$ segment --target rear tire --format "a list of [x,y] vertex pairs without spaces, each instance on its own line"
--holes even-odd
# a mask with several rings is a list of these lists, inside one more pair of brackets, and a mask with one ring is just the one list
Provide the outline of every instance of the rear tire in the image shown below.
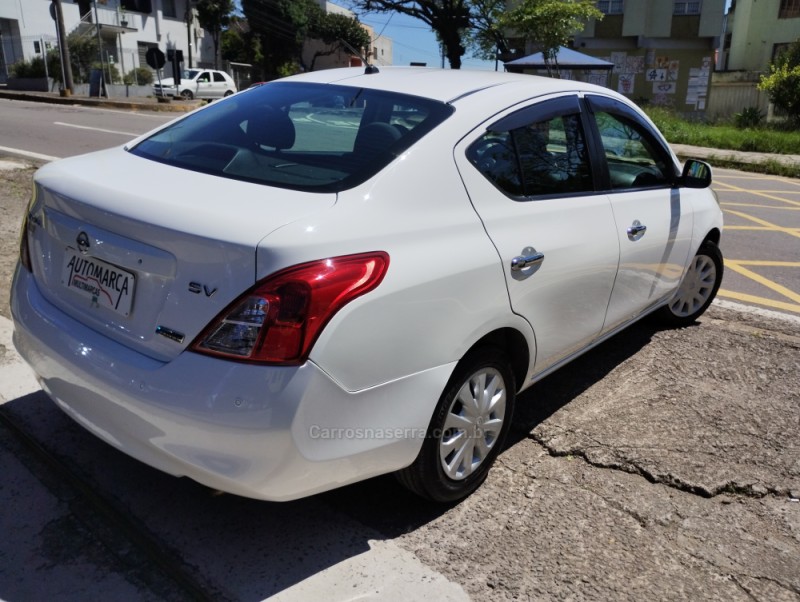
[[455,502],[464,499],[483,483],[507,436],[513,415],[516,387],[508,358],[502,350],[491,347],[476,349],[462,359],[446,387],[436,407],[420,452],[414,463],[396,473],[398,480],[406,487],[418,495],[437,502]]
[[707,240],[700,247],[693,259],[676,294],[667,305],[659,310],[658,317],[667,324],[678,327],[687,326],[695,322],[706,310],[716,296],[722,280],[724,267],[722,254],[716,244]]

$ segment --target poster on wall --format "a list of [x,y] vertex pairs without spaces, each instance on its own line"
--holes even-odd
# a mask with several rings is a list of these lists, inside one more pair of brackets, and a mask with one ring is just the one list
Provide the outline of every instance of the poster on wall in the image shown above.
[[626,67],[627,53],[625,52],[612,52],[610,55],[610,62],[614,62],[614,70],[618,72],[624,72]]
[[632,94],[634,89],[635,74],[620,74],[619,77],[618,88],[618,92],[624,94]]
[[646,73],[646,80],[649,82],[661,82],[667,80],[667,69],[649,69]]
[[677,89],[677,82],[653,82],[653,94],[675,94]]

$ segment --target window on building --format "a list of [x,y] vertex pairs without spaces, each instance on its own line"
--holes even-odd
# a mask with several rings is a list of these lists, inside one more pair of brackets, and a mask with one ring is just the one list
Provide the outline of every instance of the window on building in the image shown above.
[[603,13],[608,15],[617,14],[623,14],[624,10],[624,0],[598,0],[596,5],[599,10]]
[[779,18],[795,18],[800,17],[800,0],[781,0],[779,10]]
[[701,12],[701,1],[692,1],[676,0],[674,3],[673,15],[699,15]]
[[177,18],[177,12],[176,7],[175,0],[162,0],[162,12],[164,17],[171,18]]
[[152,4],[151,0],[120,0],[120,6],[123,10],[131,12],[136,12],[148,14],[152,14]]

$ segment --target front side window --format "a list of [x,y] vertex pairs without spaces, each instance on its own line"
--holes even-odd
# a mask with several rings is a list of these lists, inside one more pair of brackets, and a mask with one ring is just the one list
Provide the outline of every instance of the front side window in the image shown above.
[[670,186],[672,182],[672,169],[659,145],[645,128],[628,117],[596,109],[594,113],[609,171],[610,182],[612,189],[627,189]]
[[135,155],[174,166],[227,178],[311,192],[336,192],[359,184],[379,171],[454,112],[449,104],[414,96],[329,84],[271,82],[248,90],[212,105],[156,133],[129,150]]
[[507,131],[494,131],[490,129],[468,148],[468,158],[481,173],[501,190],[512,197],[536,197],[574,194],[593,190],[593,185],[584,134],[579,113],[551,117],[531,122]]

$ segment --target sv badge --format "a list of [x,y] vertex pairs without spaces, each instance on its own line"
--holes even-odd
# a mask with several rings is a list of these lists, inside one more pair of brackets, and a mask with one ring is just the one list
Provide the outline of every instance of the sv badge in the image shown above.
[[206,297],[211,297],[219,290],[215,287],[211,289],[208,285],[196,282],[190,282],[188,286],[188,291],[194,294],[199,294],[204,293]]

